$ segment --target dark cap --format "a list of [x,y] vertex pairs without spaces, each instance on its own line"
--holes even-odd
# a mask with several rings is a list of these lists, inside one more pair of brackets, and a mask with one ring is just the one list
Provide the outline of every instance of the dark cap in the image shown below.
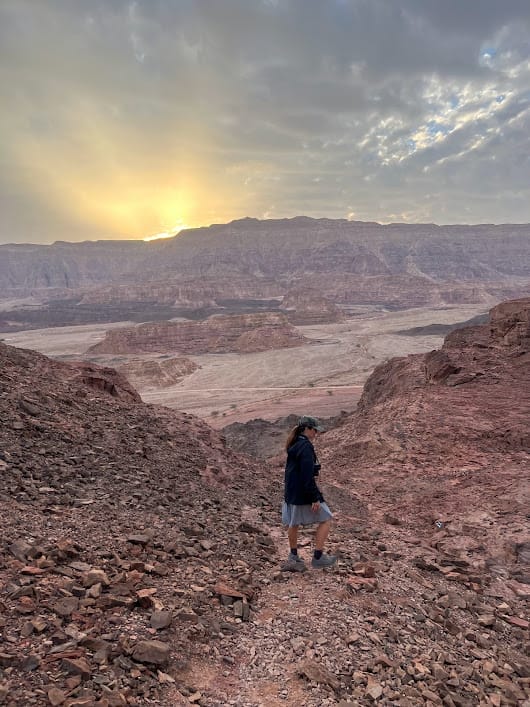
[[299,418],[298,425],[305,428],[314,429],[319,432],[323,432],[324,431],[323,427],[319,423],[319,422],[316,418],[309,416],[303,416]]

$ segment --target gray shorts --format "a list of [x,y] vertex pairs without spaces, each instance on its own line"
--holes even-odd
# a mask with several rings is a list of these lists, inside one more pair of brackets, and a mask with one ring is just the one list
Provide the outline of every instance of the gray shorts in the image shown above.
[[282,508],[282,525],[292,527],[302,525],[309,525],[324,522],[333,518],[333,515],[328,506],[325,502],[320,503],[320,509],[316,512],[312,511],[311,505],[298,505],[288,504],[284,502]]

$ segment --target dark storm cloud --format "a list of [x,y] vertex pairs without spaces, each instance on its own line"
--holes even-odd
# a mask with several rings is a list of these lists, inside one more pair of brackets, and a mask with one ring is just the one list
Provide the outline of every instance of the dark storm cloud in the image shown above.
[[5,109],[0,117],[2,208],[1,241],[67,238],[143,235],[178,217],[192,225],[244,216],[289,216],[302,214],[387,220],[490,221],[530,220],[530,196],[527,184],[530,124],[530,4],[525,0],[466,2],[459,0],[199,0],[46,0],[5,0],[0,6],[0,98]]

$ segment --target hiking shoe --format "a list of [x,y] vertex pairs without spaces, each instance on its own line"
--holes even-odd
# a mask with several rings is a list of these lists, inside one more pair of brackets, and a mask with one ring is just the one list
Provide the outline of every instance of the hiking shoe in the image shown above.
[[281,571],[300,572],[305,572],[307,568],[305,563],[303,559],[296,555],[289,553],[288,560],[281,566]]
[[329,554],[323,553],[321,557],[317,560],[314,556],[312,559],[311,564],[313,568],[323,568],[330,567],[336,563],[337,557]]
[[290,552],[288,556],[288,560],[286,561],[293,561],[305,565],[305,563],[304,559],[297,554],[296,555]]

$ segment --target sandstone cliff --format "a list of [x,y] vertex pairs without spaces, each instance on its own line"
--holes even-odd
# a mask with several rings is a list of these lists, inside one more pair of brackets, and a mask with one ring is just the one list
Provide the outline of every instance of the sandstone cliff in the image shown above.
[[116,302],[137,302],[165,304],[181,309],[193,309],[218,307],[226,300],[239,300],[266,299],[280,296],[282,291],[279,285],[272,280],[252,278],[247,276],[224,278],[220,277],[188,278],[176,273],[171,281],[151,281],[142,283],[96,288],[83,293],[79,305],[110,304]]
[[203,322],[184,321],[147,323],[133,328],[127,327],[119,328],[108,331],[104,340],[93,346],[87,351],[91,354],[110,353],[114,354],[127,353],[170,353],[175,352],[186,354],[239,352],[248,353],[301,345],[305,340],[288,322],[284,314],[265,313],[263,314],[237,315],[228,316],[216,315]]
[[[484,294],[495,297],[494,288],[511,288],[514,294],[529,284],[527,263],[530,259],[530,225],[510,225],[438,226],[434,224],[382,224],[300,217],[291,219],[267,220],[244,219],[227,224],[183,231],[173,239],[149,242],[103,241],[74,244],[58,243],[48,246],[0,245],[0,297],[24,297],[32,293],[46,297],[53,292],[67,297],[82,288],[87,301],[128,301],[137,287],[136,301],[159,297],[192,306],[204,305],[220,298],[282,296],[295,281],[316,277],[311,283],[334,301],[369,302],[391,301],[400,306],[415,306],[438,296],[441,302],[452,301],[455,290],[460,292],[454,301],[484,301]],[[343,286],[334,287],[335,277],[350,276],[350,294],[346,295]],[[175,295],[166,284],[183,281],[183,290]],[[207,285],[209,279],[223,283],[221,288]],[[105,287],[101,295],[85,291]],[[205,282],[202,297],[195,294]],[[243,285],[231,286],[242,278]]]

